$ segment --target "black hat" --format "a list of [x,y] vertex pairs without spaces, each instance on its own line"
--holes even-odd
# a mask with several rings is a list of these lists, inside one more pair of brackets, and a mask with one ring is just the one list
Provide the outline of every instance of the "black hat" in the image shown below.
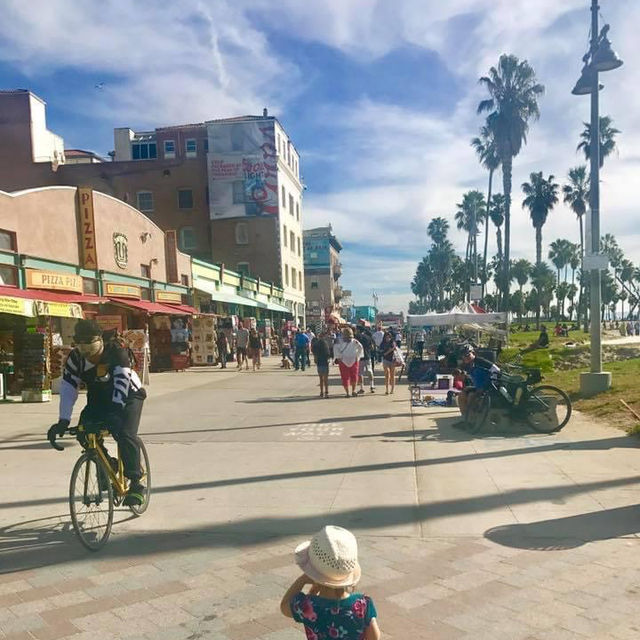
[[82,319],[77,322],[74,332],[74,341],[77,343],[86,343],[91,342],[96,338],[102,336],[102,329],[95,320]]

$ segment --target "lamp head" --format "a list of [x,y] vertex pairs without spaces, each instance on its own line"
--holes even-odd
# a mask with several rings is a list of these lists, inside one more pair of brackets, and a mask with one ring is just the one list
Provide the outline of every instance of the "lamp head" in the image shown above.
[[[591,65],[585,64],[582,70],[581,75],[571,93],[574,95],[587,95],[592,94],[596,79],[595,77],[596,73]],[[599,84],[599,90],[604,89],[603,85]]]
[[593,56],[592,63],[593,67],[599,72],[604,72],[616,69],[623,65],[623,62],[618,55],[612,48],[611,43],[606,34],[605,30],[604,33]]

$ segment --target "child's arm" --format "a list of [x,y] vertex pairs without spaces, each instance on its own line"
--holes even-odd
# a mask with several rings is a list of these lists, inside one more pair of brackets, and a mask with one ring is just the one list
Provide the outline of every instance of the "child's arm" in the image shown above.
[[293,618],[290,604],[293,596],[300,592],[305,585],[313,583],[307,575],[303,574],[290,586],[284,595],[281,602],[280,608],[283,615],[289,618]]
[[381,634],[376,618],[372,618],[370,623],[365,632],[364,639],[367,640],[380,640]]

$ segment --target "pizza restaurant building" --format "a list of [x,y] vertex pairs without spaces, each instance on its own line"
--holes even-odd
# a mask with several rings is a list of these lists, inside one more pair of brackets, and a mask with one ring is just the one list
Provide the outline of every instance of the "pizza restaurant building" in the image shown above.
[[[170,330],[178,325],[184,330],[188,317],[197,312],[190,303],[191,257],[178,251],[175,233],[163,231],[139,211],[120,200],[88,188],[53,186],[12,193],[0,192],[0,373],[4,373],[4,386],[22,393],[24,399],[46,399],[59,376],[61,365],[70,347],[74,324],[80,317],[93,318],[106,329],[116,329],[129,334],[136,355],[156,369],[186,368],[189,348],[184,331],[180,332],[182,344],[172,343]],[[155,333],[162,333],[162,339],[154,342]],[[153,331],[160,325],[164,331]]]

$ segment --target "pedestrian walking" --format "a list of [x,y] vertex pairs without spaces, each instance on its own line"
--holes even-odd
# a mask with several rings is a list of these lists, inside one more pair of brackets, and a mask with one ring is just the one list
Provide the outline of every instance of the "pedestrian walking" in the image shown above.
[[222,369],[226,368],[227,363],[227,359],[230,350],[228,340],[225,334],[222,330],[218,332],[217,339],[217,345],[219,357],[220,364]]
[[291,342],[288,334],[281,337],[281,347],[282,359],[281,368],[290,369],[292,364],[295,364],[291,355]]
[[425,330],[421,328],[416,332],[415,339],[415,351],[422,360],[424,350],[424,346],[426,338]]
[[242,369],[243,362],[247,371],[249,367],[247,357],[247,351],[249,339],[249,330],[247,329],[241,324],[236,333],[237,369]]
[[375,359],[379,362],[381,362],[381,355],[379,351],[384,336],[384,332],[381,324],[377,324],[377,329],[372,336],[375,347]]
[[342,341],[334,346],[334,354],[339,367],[342,382],[347,397],[355,397],[358,377],[359,362],[362,357],[363,351],[362,345],[355,339],[351,327],[346,327],[342,333]]
[[251,329],[248,344],[248,355],[252,362],[252,370],[256,372],[256,366],[259,371],[261,364],[262,341],[256,329]]
[[323,333],[318,337],[314,337],[311,344],[311,350],[314,356],[320,383],[320,397],[328,398],[328,385],[329,367],[330,351]]
[[307,328],[305,332],[305,333],[309,339],[309,345],[307,348],[306,352],[306,356],[307,366],[311,367],[310,356],[310,347],[313,340],[316,337],[314,333],[311,329],[312,328]]
[[402,344],[402,333],[400,329],[396,329],[394,333],[394,339],[396,344],[398,348],[401,348]]
[[371,352],[375,347],[370,332],[365,327],[358,327],[357,339],[363,347],[363,354],[360,360],[358,380],[360,387],[358,394],[361,395],[365,393],[364,388],[364,377],[368,379],[371,394],[375,392],[375,385],[372,362],[371,356]]
[[[361,569],[358,559],[357,540],[351,532],[343,528],[329,525],[314,535],[312,539],[299,545],[295,550],[295,562],[303,573],[289,588],[283,596],[280,607],[282,614],[303,625],[307,639],[336,638],[343,640],[380,640],[381,634],[377,620],[377,611],[371,598],[354,590],[361,577]],[[307,592],[302,591],[309,584]]]
[[310,342],[308,336],[302,331],[297,331],[294,339],[295,347],[295,369],[299,371],[300,367],[304,372],[306,366],[307,354]]
[[385,332],[380,349],[381,352],[385,378],[385,395],[393,394],[395,387],[395,369],[397,365],[396,349],[398,348],[391,332]]

